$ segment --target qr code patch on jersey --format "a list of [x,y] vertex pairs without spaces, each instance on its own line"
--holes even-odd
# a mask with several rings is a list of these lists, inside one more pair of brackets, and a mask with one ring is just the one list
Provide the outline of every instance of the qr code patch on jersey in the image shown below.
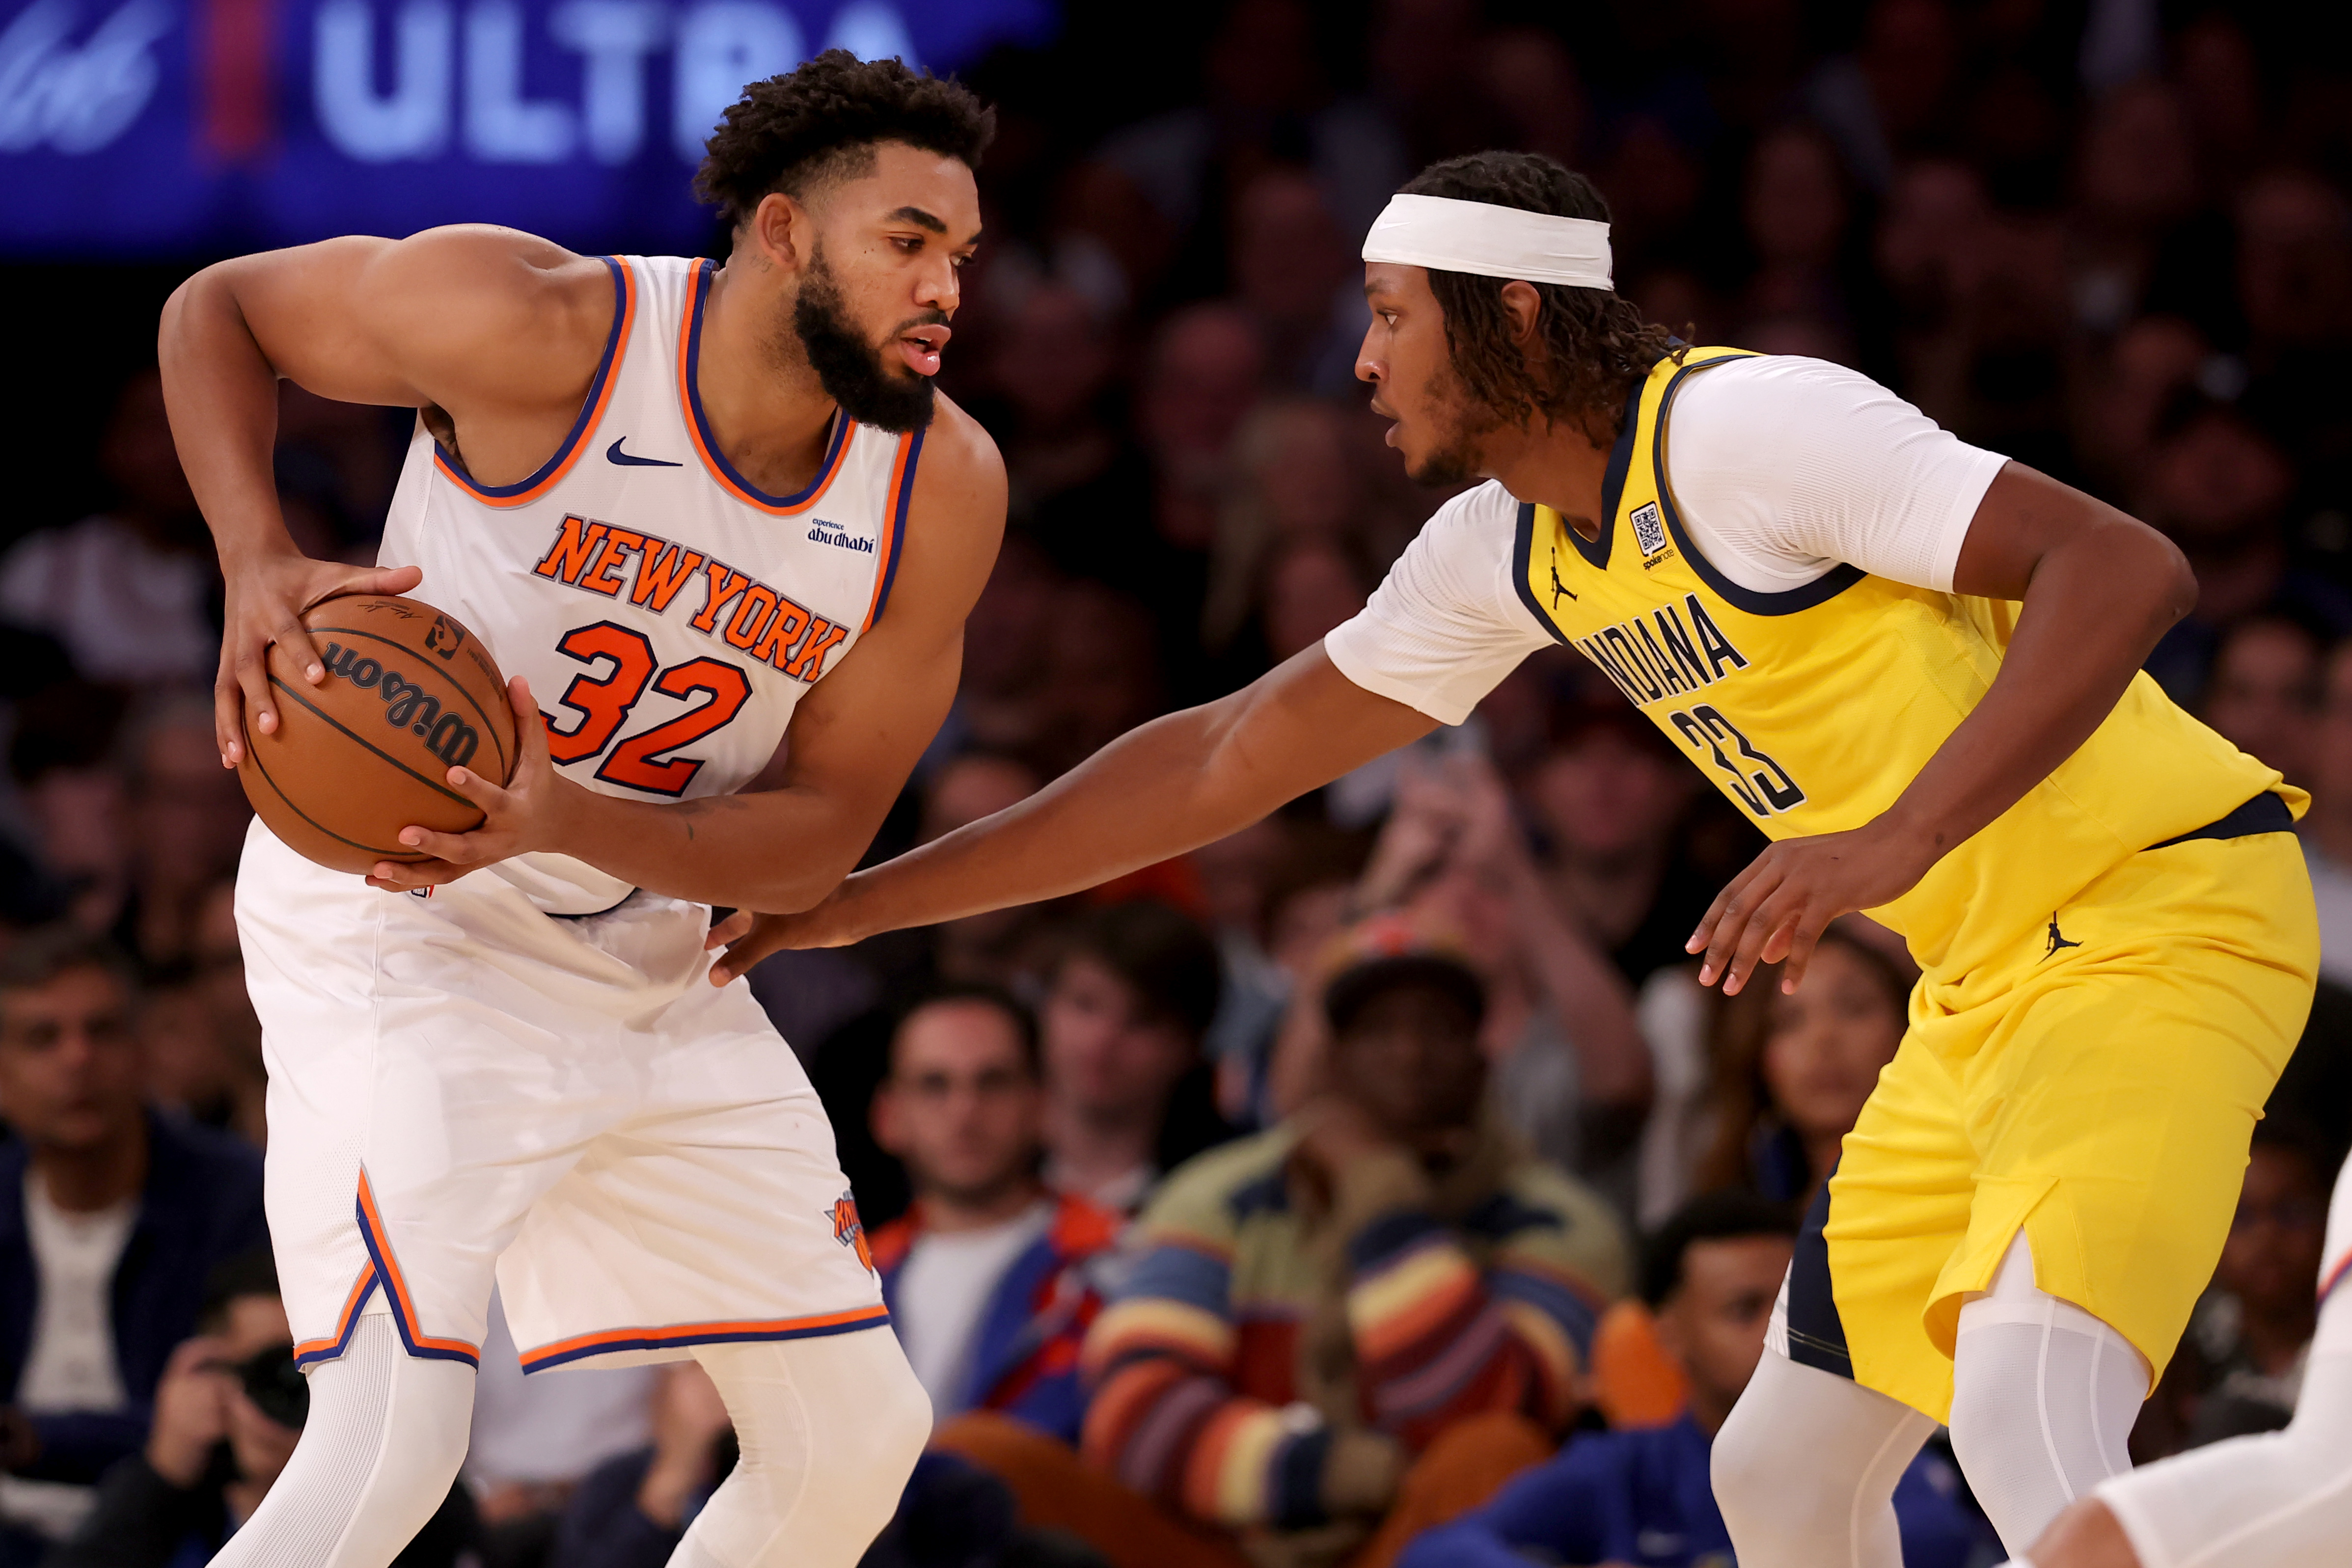
[[1639,549],[1644,557],[1657,554],[1665,549],[1666,543],[1659,506],[1653,501],[1637,508],[1631,514],[1630,520],[1634,530]]

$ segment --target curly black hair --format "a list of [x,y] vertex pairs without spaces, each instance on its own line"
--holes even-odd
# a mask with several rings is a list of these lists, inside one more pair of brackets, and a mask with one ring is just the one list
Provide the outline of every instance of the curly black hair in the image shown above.
[[[1597,439],[1615,437],[1630,391],[1663,357],[1681,354],[1666,328],[1647,322],[1634,304],[1612,291],[1545,283],[1531,284],[1540,298],[1538,329],[1549,361],[1539,372],[1513,339],[1514,322],[1500,298],[1508,280],[1431,268],[1428,280],[1444,317],[1450,359],[1470,395],[1512,424],[1540,418],[1573,423]],[[1607,202],[1589,180],[1540,153],[1489,151],[1434,163],[1402,187],[1401,193],[1472,201],[1557,215],[1608,222]]]
[[870,171],[877,143],[896,141],[977,167],[995,131],[995,112],[960,83],[911,69],[896,58],[865,62],[836,47],[818,55],[791,72],[750,84],[711,136],[694,185],[698,197],[719,206],[729,225],[740,224],[772,193],[800,196],[820,181]]

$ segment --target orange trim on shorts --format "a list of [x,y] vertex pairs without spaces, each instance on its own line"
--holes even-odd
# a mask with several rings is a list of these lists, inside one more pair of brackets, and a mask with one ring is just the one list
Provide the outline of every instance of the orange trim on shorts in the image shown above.
[[296,1364],[300,1367],[340,1357],[346,1349],[351,1333],[364,1302],[373,1292],[378,1281],[373,1262],[370,1261],[362,1266],[337,1321],[332,1336],[295,1343],[292,1352]]
[[374,1271],[384,1285],[404,1344],[412,1356],[458,1361],[478,1366],[478,1347],[462,1340],[436,1338],[423,1334],[404,1278],[390,1246],[367,1176],[362,1168],[359,1177],[357,1205],[362,1232],[374,1263]]
[[870,1306],[804,1317],[772,1320],[729,1321],[653,1328],[638,1327],[607,1330],[562,1340],[520,1354],[522,1370],[530,1373],[598,1355],[622,1352],[668,1349],[705,1343],[758,1342],[823,1336],[856,1331],[887,1322],[887,1307],[878,1303]]

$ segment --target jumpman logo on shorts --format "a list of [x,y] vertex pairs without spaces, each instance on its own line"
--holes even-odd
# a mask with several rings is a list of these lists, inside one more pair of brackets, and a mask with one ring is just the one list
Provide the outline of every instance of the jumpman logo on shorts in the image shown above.
[[2063,938],[2054,912],[2048,925],[2048,946],[2043,956],[2044,960],[2065,948],[2080,947],[2082,943]]

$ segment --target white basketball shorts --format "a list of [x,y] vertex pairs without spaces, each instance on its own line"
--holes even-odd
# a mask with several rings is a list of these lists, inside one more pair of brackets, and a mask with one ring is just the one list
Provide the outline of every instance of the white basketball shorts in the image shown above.
[[362,1312],[390,1311],[411,1354],[477,1363],[494,1274],[526,1370],[677,1359],[699,1343],[810,1337],[877,1327],[887,1318],[825,1115],[800,1064],[740,981],[720,990],[707,984],[707,907],[637,892],[608,914],[551,917],[493,870],[476,872],[425,896],[383,891],[300,859],[256,821],[247,835],[237,887],[237,921],[268,1071],[266,1203],[285,1299],[303,1365],[338,1356]]

